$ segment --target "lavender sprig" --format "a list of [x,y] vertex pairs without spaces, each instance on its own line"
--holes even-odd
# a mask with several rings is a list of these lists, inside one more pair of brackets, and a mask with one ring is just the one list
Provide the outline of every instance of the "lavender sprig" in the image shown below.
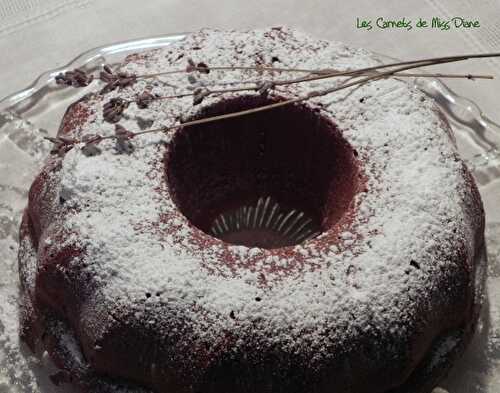
[[104,105],[103,110],[103,114],[104,120],[110,123],[116,123],[120,121],[122,117],[124,110],[129,106],[129,102],[121,98],[116,97],[111,99]]
[[115,74],[109,66],[105,65],[99,75],[100,80],[106,83],[106,84],[100,93],[103,94],[109,93],[117,88],[123,88],[131,86],[137,82],[137,75],[131,74],[121,71]]
[[[485,54],[461,55],[384,64],[356,70],[341,71],[329,70],[314,70],[304,77],[280,81],[264,81],[255,83],[252,87],[237,88],[220,90],[209,90],[205,87],[198,87],[191,93],[183,93],[171,96],[155,96],[148,92],[141,93],[135,101],[128,101],[121,98],[113,98],[104,105],[104,120],[114,124],[120,121],[125,110],[131,102],[136,102],[139,108],[147,108],[153,100],[193,96],[193,105],[199,105],[208,95],[223,93],[253,90],[264,96],[278,86],[311,81],[342,76],[350,76],[349,80],[354,81],[333,88],[317,91],[291,99],[237,112],[189,121],[185,120],[169,126],[135,132],[130,131],[117,124],[114,134],[86,143],[87,149],[90,155],[97,152],[96,146],[102,139],[115,139],[117,143],[117,151],[130,154],[134,149],[129,140],[136,136],[150,133],[161,132],[165,133],[178,128],[246,115],[300,102],[316,97],[323,96],[356,85],[360,85],[381,79],[396,76],[432,76],[478,78],[492,78],[491,76],[440,74],[409,74],[404,71],[420,67],[466,60],[472,58],[500,57],[500,53],[487,53]],[[107,83],[108,89],[131,86],[140,78],[152,77],[152,75],[139,76],[126,74],[122,72],[116,74],[106,65],[99,78]],[[179,72],[191,73],[196,70],[202,73],[207,73],[214,69],[250,69],[257,70],[262,67],[209,67],[204,63],[195,63],[192,59],[188,59],[188,64],[185,70],[160,73],[154,76]],[[88,82],[89,78],[85,81],[81,71],[72,72],[56,77],[56,81],[61,84],[80,85]],[[47,138],[56,145],[52,151],[62,155],[80,141],[62,137],[54,138]],[[304,70],[290,69],[277,69],[272,70],[297,71],[305,72]],[[390,71],[379,71],[390,67]]]
[[135,133],[131,132],[119,124],[115,124],[115,141],[116,139],[115,147],[116,151],[120,154],[120,153],[131,154],[135,149],[134,145],[132,144],[131,139],[135,137]]
[[87,75],[83,70],[76,68],[76,69],[64,72],[65,73],[60,73],[56,75],[55,80],[57,84],[75,87],[75,88],[88,86],[94,79],[93,75]]

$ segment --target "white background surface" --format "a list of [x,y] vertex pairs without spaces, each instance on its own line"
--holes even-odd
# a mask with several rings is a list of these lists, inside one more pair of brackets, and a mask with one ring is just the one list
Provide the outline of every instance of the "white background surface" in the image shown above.
[[[281,25],[300,28],[320,38],[335,39],[399,58],[405,59],[475,52],[500,51],[500,0],[422,0],[416,1],[378,0],[156,0],[0,0],[0,98],[26,86],[41,72],[65,64],[78,54],[88,49],[117,41],[153,35],[194,30],[203,27],[234,28],[248,28]],[[500,99],[500,59],[471,61],[438,67],[449,72],[470,72],[494,74],[498,79],[493,81],[452,80],[448,84],[459,93],[473,99],[493,120],[500,121],[499,105]],[[356,28],[356,17],[375,19],[380,16],[393,19],[405,17],[416,23],[418,17],[427,18],[438,17],[446,19],[456,16],[479,20],[481,27],[476,29],[452,29],[445,31],[435,29],[389,30],[373,29],[369,31]]]

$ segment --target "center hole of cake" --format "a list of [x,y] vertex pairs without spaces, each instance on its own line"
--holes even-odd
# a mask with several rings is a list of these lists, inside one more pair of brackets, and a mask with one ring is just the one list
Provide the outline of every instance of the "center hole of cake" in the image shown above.
[[[343,137],[331,119],[303,104],[287,106],[233,118],[183,128],[177,132],[169,145],[167,156],[167,179],[173,199],[179,209],[193,225],[210,235],[231,244],[270,249],[296,245],[314,238],[332,226],[344,215],[352,201],[357,188],[358,168],[355,152]],[[195,118],[203,118],[257,107],[277,101],[257,96],[244,96],[223,101],[203,108]]]

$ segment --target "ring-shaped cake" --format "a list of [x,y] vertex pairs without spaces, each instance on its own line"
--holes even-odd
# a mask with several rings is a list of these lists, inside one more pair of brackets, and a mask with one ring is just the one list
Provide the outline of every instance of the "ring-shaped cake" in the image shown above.
[[[158,392],[288,392],[408,393],[430,391],[468,341],[476,324],[484,275],[484,212],[476,184],[457,152],[449,126],[431,99],[401,79],[386,78],[292,105],[230,119],[135,137],[126,151],[110,138],[100,142],[94,155],[84,151],[82,143],[62,154],[51,154],[31,188],[21,230],[19,261],[22,289],[22,337],[31,347],[46,350],[61,371],[54,379],[73,383],[90,392],[112,392],[118,386],[138,386]],[[162,128],[179,122],[253,108],[344,84],[348,76],[275,86],[267,92],[231,92],[209,95],[194,106],[192,96],[153,100],[144,106],[132,101],[145,92],[154,97],[181,95],[199,88],[213,89],[258,81],[288,79],[291,75],[243,67],[267,67],[350,70],[379,64],[371,52],[317,39],[288,28],[273,28],[246,32],[203,30],[165,48],[130,56],[119,70],[130,74],[149,75],[201,63],[206,70],[138,78],[133,85],[89,94],[67,109],[58,136],[83,139],[86,135],[114,135],[116,119],[127,130]],[[105,107],[113,98],[131,102],[118,119],[105,118]]]

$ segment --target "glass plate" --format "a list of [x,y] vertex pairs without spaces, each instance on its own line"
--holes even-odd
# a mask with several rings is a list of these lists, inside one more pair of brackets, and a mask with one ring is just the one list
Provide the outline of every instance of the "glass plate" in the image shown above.
[[[17,257],[17,239],[21,213],[26,204],[27,190],[52,145],[42,137],[55,134],[67,106],[88,92],[92,88],[70,89],[57,86],[53,79],[58,73],[78,67],[90,72],[96,72],[105,64],[113,65],[121,63],[128,54],[164,47],[184,38],[185,33],[124,42],[94,49],[82,54],[64,67],[43,73],[28,87],[0,101],[0,273],[0,359],[0,393],[29,392],[37,393],[68,392],[68,387],[57,388],[50,382],[46,368],[52,366],[46,356],[41,359],[35,359],[25,347],[19,343],[17,310],[18,292]],[[462,359],[452,369],[449,376],[435,392],[466,393],[493,393],[500,390],[500,215],[496,206],[500,200],[500,126],[488,119],[472,101],[457,95],[436,78],[414,78],[409,81],[435,100],[453,128],[458,148],[472,170],[480,188],[487,211],[487,240],[489,260],[488,294],[477,333]],[[376,55],[385,62],[394,60],[382,55]]]

